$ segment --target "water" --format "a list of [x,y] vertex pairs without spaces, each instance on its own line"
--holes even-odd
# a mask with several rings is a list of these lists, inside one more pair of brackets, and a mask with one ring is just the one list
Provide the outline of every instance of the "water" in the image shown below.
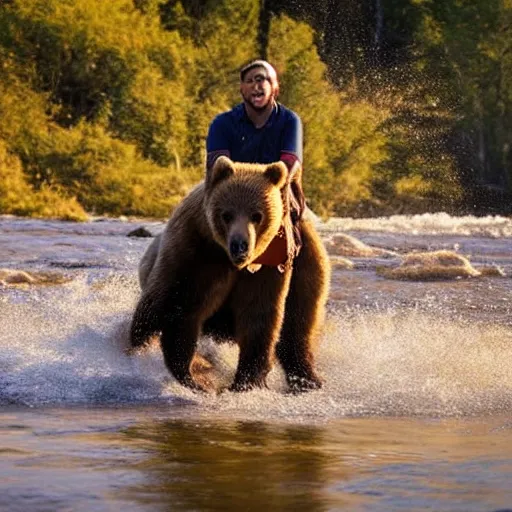
[[[401,510],[492,511],[512,507],[512,421],[510,414],[512,403],[512,278],[486,277],[448,281],[394,281],[377,276],[375,267],[395,265],[397,259],[377,256],[351,258],[355,268],[334,270],[328,318],[317,362],[326,386],[320,391],[300,396],[286,395],[282,372],[276,367],[269,377],[269,389],[242,394],[197,395],[179,386],[167,372],[157,345],[138,357],[125,356],[127,326],[138,296],[136,265],[150,239],[128,238],[125,234],[142,224],[155,234],[163,228],[161,223],[130,223],[112,219],[82,224],[0,217],[0,268],[52,272],[68,281],[55,285],[0,286],[0,510],[18,511],[205,510]],[[368,244],[399,253],[448,249],[470,257],[476,269],[494,264],[512,276],[512,220],[500,217],[458,218],[439,214],[381,219],[336,219],[318,226],[326,241],[339,231],[347,233]],[[213,357],[218,378],[229,381],[235,370],[237,350],[202,338],[199,349]]]

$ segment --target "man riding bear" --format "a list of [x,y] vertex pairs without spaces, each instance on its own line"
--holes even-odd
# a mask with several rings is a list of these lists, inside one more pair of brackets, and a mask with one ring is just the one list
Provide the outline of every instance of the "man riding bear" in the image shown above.
[[152,334],[160,332],[161,347],[167,367],[179,382],[194,389],[202,389],[190,372],[198,338],[201,332],[220,339],[234,340],[240,347],[239,363],[231,391],[241,391],[263,386],[276,355],[284,370],[288,384],[294,392],[322,387],[314,367],[314,353],[317,330],[323,320],[330,278],[329,262],[325,249],[312,224],[303,217],[305,205],[301,184],[302,130],[299,116],[276,102],[278,86],[276,71],[266,61],[254,61],[242,69],[240,87],[244,102],[232,110],[216,117],[210,128],[207,141],[208,156],[206,179],[189,194],[173,213],[164,232],[154,240],[141,261],[140,274],[142,294],[132,322],[131,343],[133,349],[143,346]]

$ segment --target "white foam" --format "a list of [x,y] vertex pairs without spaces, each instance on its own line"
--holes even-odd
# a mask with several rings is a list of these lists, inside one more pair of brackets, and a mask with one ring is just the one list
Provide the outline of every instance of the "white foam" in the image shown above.
[[[481,236],[495,238],[512,236],[512,218],[498,215],[476,216],[472,215],[460,216],[454,216],[444,212],[428,213],[413,215],[395,215],[383,217],[366,218],[334,217],[323,222],[309,209],[307,215],[322,231],[372,231],[398,233],[435,235],[440,234],[446,234],[470,236]],[[0,215],[0,233],[33,233],[77,235],[95,235],[124,236],[136,226],[145,226],[154,234],[159,233],[166,223],[144,220],[135,220],[127,222],[119,219],[106,219],[100,222],[96,220],[91,222],[79,223],[51,220],[29,219],[4,215]]]
[[53,293],[49,290],[33,292],[23,300],[3,304],[2,309],[3,320],[0,329],[0,345],[2,349],[0,365],[3,369],[0,379],[0,402],[34,405],[50,403],[103,403],[153,399],[160,396],[166,371],[162,363],[146,372],[139,361],[135,361],[124,354],[116,334],[120,324],[126,323],[136,297],[136,283],[115,278],[103,288],[91,287],[85,280],[78,280]]
[[[116,276],[99,286],[80,279],[56,290],[32,291],[23,296],[4,297],[1,304],[2,322],[0,326],[0,402],[39,406],[47,404],[107,404],[167,401],[171,404],[184,401],[212,414],[258,418],[293,418],[297,421],[365,414],[422,414],[433,415],[478,414],[500,410],[512,406],[512,377],[508,368],[512,355],[512,328],[473,324],[440,319],[419,311],[367,313],[331,312],[318,356],[318,365],[326,383],[322,390],[299,396],[286,395],[282,370],[277,367],[269,375],[269,389],[241,394],[197,395],[179,386],[165,368],[158,345],[141,355],[130,357],[123,352],[127,342],[127,328],[138,294],[136,281]],[[231,379],[237,363],[237,349],[226,345],[219,347],[207,339],[202,339],[202,349],[216,354],[218,371]]]
[[397,215],[386,217],[356,219],[352,218],[333,218],[324,223],[319,225],[321,230],[330,231],[365,231],[399,233],[405,233],[417,235],[438,235],[443,234],[473,236],[480,236],[492,238],[508,237],[512,236],[512,219],[502,216],[485,216],[481,217],[471,216],[452,216],[443,212],[414,215]]

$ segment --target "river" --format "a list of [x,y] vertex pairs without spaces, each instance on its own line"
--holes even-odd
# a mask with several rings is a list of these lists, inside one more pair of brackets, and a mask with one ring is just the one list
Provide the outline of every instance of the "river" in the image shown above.
[[[179,386],[166,371],[158,345],[135,357],[125,356],[127,326],[138,296],[137,263],[151,239],[125,236],[141,225],[155,235],[164,228],[160,222],[99,219],[81,224],[0,216],[0,268],[22,270],[51,277],[48,284],[0,284],[0,510],[13,511],[280,510],[406,510],[483,511],[512,510],[512,278],[512,219],[501,217],[453,217],[440,213],[375,219],[334,219],[317,225],[326,243],[342,233],[390,253],[350,257],[354,268],[335,266],[326,324],[318,357],[318,368],[325,381],[324,389],[300,396],[286,395],[281,369],[276,367],[269,376],[269,389],[240,394],[197,395]],[[468,257],[475,268],[496,267],[504,274],[445,280],[395,280],[380,276],[376,269],[393,267],[399,257],[411,252],[449,250]],[[200,350],[210,355],[221,378],[231,379],[238,358],[236,348],[201,339]]]

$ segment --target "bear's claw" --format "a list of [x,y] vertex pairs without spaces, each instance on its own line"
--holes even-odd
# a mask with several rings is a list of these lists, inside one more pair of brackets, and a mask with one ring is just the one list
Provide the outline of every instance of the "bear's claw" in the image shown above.
[[314,390],[322,389],[323,383],[321,379],[315,376],[303,377],[295,376],[291,376],[288,378],[289,392],[292,394],[296,394]]

